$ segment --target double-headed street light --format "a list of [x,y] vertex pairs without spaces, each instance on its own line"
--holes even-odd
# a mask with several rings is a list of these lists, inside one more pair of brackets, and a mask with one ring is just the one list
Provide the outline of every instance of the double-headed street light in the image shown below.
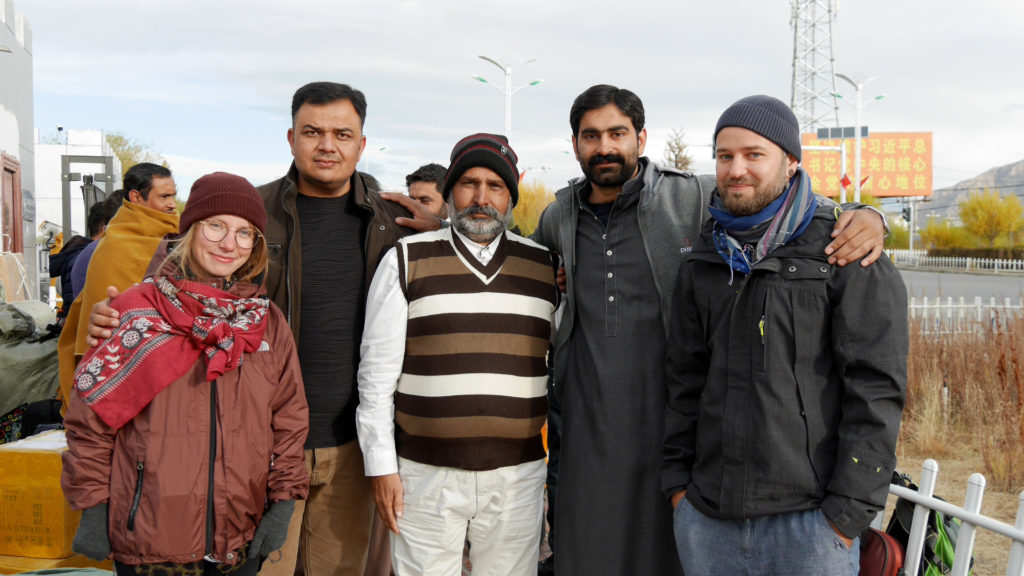
[[529,59],[519,63],[514,66],[505,66],[493,59],[483,55],[478,55],[479,58],[492,64],[501,69],[504,75],[504,88],[487,80],[481,76],[475,74],[471,75],[475,80],[494,87],[503,93],[505,97],[505,137],[510,140],[511,120],[511,99],[512,95],[521,89],[530,86],[535,86],[543,82],[543,79],[534,80],[525,84],[512,88],[512,74],[513,68],[525,64],[535,61],[535,59]]
[[[861,139],[862,113],[862,109],[872,102],[884,99],[886,95],[884,94],[879,95],[865,102],[862,99],[863,86],[876,78],[872,77],[862,82],[857,81],[844,74],[836,73],[836,76],[850,83],[856,89],[856,98],[855,107],[856,111],[855,122],[855,185],[854,202],[860,202],[861,198],[861,154],[862,144]],[[833,94],[838,98],[842,99],[842,95],[838,93]]]

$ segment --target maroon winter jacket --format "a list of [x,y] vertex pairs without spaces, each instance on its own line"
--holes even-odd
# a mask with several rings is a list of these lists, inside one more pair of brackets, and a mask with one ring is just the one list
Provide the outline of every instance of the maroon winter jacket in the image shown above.
[[[240,367],[217,378],[214,384],[206,381],[203,360],[163,390],[136,417],[117,431],[110,428],[73,393],[65,420],[69,450],[63,456],[62,488],[73,509],[83,509],[109,501],[109,533],[113,560],[127,564],[196,562],[209,554],[222,563],[235,564],[238,549],[250,541],[268,502],[306,498],[308,487],[303,448],[308,431],[308,410],[292,333],[281,311],[271,302],[261,349],[246,354]],[[235,284],[230,291],[244,297],[252,296],[259,288],[250,284]],[[212,550],[207,551],[208,518],[212,519]],[[207,498],[212,486],[213,515],[207,515]]]

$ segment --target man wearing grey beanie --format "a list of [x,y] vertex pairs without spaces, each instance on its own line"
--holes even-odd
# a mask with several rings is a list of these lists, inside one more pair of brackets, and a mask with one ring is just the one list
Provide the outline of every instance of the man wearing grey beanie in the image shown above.
[[905,396],[908,343],[905,287],[897,270],[886,257],[869,267],[831,267],[823,254],[839,212],[836,205],[812,192],[810,179],[799,166],[801,152],[797,119],[783,102],[768,96],[751,96],[737,101],[722,114],[715,129],[716,186],[710,201],[711,220],[705,223],[695,248],[683,260],[676,283],[667,354],[667,404],[661,486],[674,505],[674,530],[679,557],[686,575],[718,574],[857,575],[859,567],[859,535],[885,504]]
[[[665,405],[665,354],[674,287],[681,259],[698,241],[702,224],[709,219],[707,206],[715,179],[660,166],[643,155],[647,139],[644,108],[639,96],[628,90],[604,84],[590,87],[576,98],[569,113],[574,149],[584,175],[559,192],[542,216],[533,238],[560,254],[565,264],[566,288],[564,312],[554,342],[554,388],[561,401],[562,442],[557,474],[558,495],[555,507],[555,572],[560,576],[656,574],[668,576],[681,573],[672,532],[672,511],[661,490],[660,475]],[[860,264],[870,264],[882,250],[882,227],[876,215],[859,210],[843,215],[831,255],[841,264],[867,255]]]

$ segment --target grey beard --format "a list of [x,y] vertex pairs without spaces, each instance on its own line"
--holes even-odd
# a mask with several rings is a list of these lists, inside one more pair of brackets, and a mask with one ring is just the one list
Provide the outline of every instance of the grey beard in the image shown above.
[[[506,214],[502,215],[491,206],[470,206],[460,211],[456,210],[453,202],[449,202],[449,213],[455,215],[452,221],[454,227],[462,234],[471,240],[478,243],[488,243],[492,241],[503,232],[511,220],[513,207],[510,201]],[[478,220],[470,216],[480,213],[490,216],[490,220]]]

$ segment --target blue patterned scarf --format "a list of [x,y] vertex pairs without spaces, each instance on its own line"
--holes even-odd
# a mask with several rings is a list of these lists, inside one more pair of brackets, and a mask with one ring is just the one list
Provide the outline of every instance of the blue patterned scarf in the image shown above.
[[[753,266],[773,250],[799,236],[809,225],[817,205],[816,196],[812,193],[810,177],[799,167],[791,179],[786,191],[759,212],[752,215],[737,217],[726,211],[722,199],[717,190],[712,195],[709,210],[714,221],[713,238],[715,247],[725,262],[729,264],[733,272],[749,274]],[[730,286],[733,279],[731,275]]]

